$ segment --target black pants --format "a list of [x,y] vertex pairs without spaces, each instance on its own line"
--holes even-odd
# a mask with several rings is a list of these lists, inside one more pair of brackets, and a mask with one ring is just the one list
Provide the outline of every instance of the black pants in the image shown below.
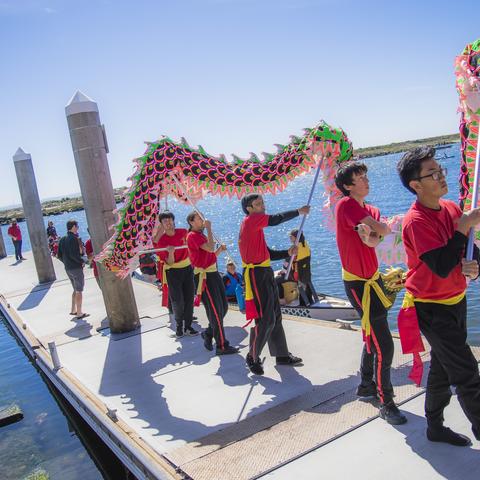
[[431,361],[427,384],[425,404],[426,417],[429,425],[436,426],[443,424],[443,410],[449,403],[451,395],[450,385],[455,385],[459,402],[463,410],[473,427],[480,430],[480,380],[478,364],[467,343],[467,330],[466,326],[467,308],[466,297],[460,303],[451,306],[438,304],[416,302],[415,305],[421,331],[431,346]]
[[22,257],[22,253],[21,249],[22,245],[22,240],[13,240],[13,243],[15,251],[15,256],[16,260],[20,260]]
[[298,283],[300,298],[300,305],[309,305],[315,302],[316,293],[312,283],[311,277],[310,256],[296,262],[296,265],[298,277]]
[[[393,388],[391,382],[391,366],[393,358],[394,346],[387,319],[387,311],[373,289],[371,287],[371,305],[370,309],[371,339],[370,343],[371,353],[369,353],[365,344],[362,352],[360,374],[361,372],[362,385],[370,385],[374,377],[375,379],[379,396],[381,402],[386,404],[393,400]],[[361,281],[344,281],[345,291],[350,302],[361,317],[362,315],[361,301],[365,283]],[[380,279],[379,282],[383,290],[383,284]]]
[[169,296],[173,310],[177,327],[186,329],[191,327],[193,316],[194,294],[194,279],[192,266],[181,268],[170,268],[166,272]]
[[254,360],[258,360],[263,348],[267,342],[271,356],[287,356],[289,352],[283,327],[277,286],[274,279],[273,270],[269,267],[256,267],[250,270],[250,279],[253,291],[254,299],[260,318],[255,320],[255,326],[251,328],[250,335],[250,348],[249,352],[252,356]]
[[[202,293],[201,299],[204,306],[209,323],[209,325],[205,331],[205,335],[215,339],[217,347],[222,349],[229,345],[229,342],[226,340],[224,331],[223,320],[228,310],[228,303],[225,293],[225,289],[222,278],[218,272],[210,272],[206,274],[206,279],[204,289]],[[195,290],[197,287],[200,274],[195,275]]]

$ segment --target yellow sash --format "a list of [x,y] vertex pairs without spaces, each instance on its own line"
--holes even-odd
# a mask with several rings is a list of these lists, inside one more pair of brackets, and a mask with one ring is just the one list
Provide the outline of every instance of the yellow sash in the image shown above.
[[402,305],[402,310],[414,306],[414,302],[427,303],[433,303],[447,305],[453,305],[457,304],[462,301],[465,296],[466,292],[465,291],[453,297],[446,299],[442,299],[438,300],[415,298],[410,292],[406,291],[404,297]]
[[190,265],[191,263],[189,258],[187,256],[187,258],[181,261],[174,263],[170,265],[165,262],[163,266],[163,268],[162,283],[166,285],[167,283],[166,271],[173,268],[176,269],[184,268]]
[[305,240],[305,245],[304,247],[300,241],[298,244],[298,252],[296,256],[296,260],[299,261],[312,255],[311,254],[310,248],[307,242]]
[[269,258],[263,262],[259,264],[255,264],[251,263],[247,264],[242,261],[242,266],[244,270],[245,292],[245,302],[253,300],[254,296],[251,284],[250,273],[251,269],[258,267],[269,267],[271,264]]
[[217,270],[217,266],[216,262],[206,268],[195,267],[194,270],[194,275],[199,274],[199,280],[196,295],[201,296],[203,289],[204,282],[206,279],[207,273],[216,272]]
[[362,329],[366,337],[370,336],[371,329],[370,318],[371,288],[373,288],[385,308],[389,308],[392,304],[383,291],[381,287],[377,282],[380,277],[380,272],[378,271],[369,279],[362,278],[350,273],[343,269],[342,270],[342,278],[346,281],[361,281],[365,283],[362,299],[362,313],[363,311],[361,322]]

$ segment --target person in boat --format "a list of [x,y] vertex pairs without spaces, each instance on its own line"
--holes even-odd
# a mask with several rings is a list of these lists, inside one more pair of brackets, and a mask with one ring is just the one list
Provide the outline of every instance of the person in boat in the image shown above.
[[264,346],[268,343],[270,354],[275,357],[277,365],[297,365],[302,363],[302,359],[291,354],[288,350],[286,338],[282,323],[282,316],[279,301],[278,289],[274,280],[274,274],[270,264],[270,260],[280,260],[297,253],[297,247],[291,246],[288,250],[276,251],[268,248],[265,239],[263,229],[270,226],[275,226],[301,215],[307,215],[310,210],[310,206],[304,206],[299,209],[271,215],[266,214],[265,204],[262,196],[257,194],[250,194],[243,197],[241,201],[242,210],[246,215],[241,224],[239,235],[239,247],[244,269],[246,309],[247,324],[254,320],[255,325],[250,331],[250,345],[246,360],[247,365],[252,373],[262,375],[264,371],[260,356]]
[[242,276],[236,272],[236,266],[233,261],[229,261],[226,265],[226,272],[222,278],[224,284],[226,296],[229,303],[237,303],[241,313],[245,313],[245,304],[244,295],[243,280]]
[[[318,300],[318,298],[311,280],[311,251],[302,231],[299,239],[298,246],[298,253],[295,257],[293,264],[294,278],[298,283],[300,301],[300,305],[308,306],[314,303]],[[298,229],[295,229],[290,232],[290,241],[294,244],[298,236]]]
[[159,224],[153,234],[153,244],[155,249],[165,249],[158,252],[159,258],[164,262],[162,284],[163,290],[162,301],[164,306],[168,306],[168,300],[171,304],[176,324],[176,337],[180,338],[184,335],[197,336],[199,332],[192,327],[194,299],[194,284],[193,269],[188,255],[187,240],[188,230],[175,227],[175,215],[169,211],[164,211],[159,216]]
[[145,278],[147,280],[151,283],[155,283],[157,280],[157,276],[156,259],[153,253],[146,253],[139,256],[139,267],[142,274]]
[[[226,246],[222,244],[216,249],[212,232],[210,220],[203,220],[197,212],[193,211],[187,217],[187,222],[189,226],[189,231],[187,238],[188,252],[194,271],[197,299],[196,304],[203,303],[210,324],[202,333],[205,349],[213,351],[213,339],[215,339],[216,347],[216,355],[233,354],[238,352],[237,348],[231,346],[226,338],[223,324],[225,316],[228,310],[228,304],[222,279],[217,268],[217,258],[220,253],[226,250]],[[204,228],[207,235],[203,234]]]
[[[288,303],[285,297],[285,293],[284,284],[293,285],[297,282],[294,277],[294,273],[293,268],[291,269],[287,280],[286,275],[290,261],[290,256],[289,258],[285,259],[280,270],[275,272],[274,279],[277,286],[279,297],[279,301],[282,306]],[[296,293],[294,300],[298,298],[298,293]],[[296,291],[296,287],[293,289]]]
[[384,286],[379,274],[375,247],[383,236],[391,232],[389,226],[380,220],[380,212],[377,208],[365,202],[369,189],[366,164],[354,161],[339,167],[335,177],[335,184],[344,197],[337,203],[335,212],[336,224],[336,239],[341,261],[345,291],[352,305],[362,318],[362,327],[364,342],[360,369],[361,381],[356,394],[361,397],[380,397],[380,416],[389,423],[397,425],[405,423],[407,419],[396,406],[393,399],[394,395],[390,373],[394,350],[394,345],[387,319],[387,309],[392,305],[385,294]]
[[426,390],[425,409],[427,424],[426,436],[430,441],[443,442],[459,446],[471,446],[470,439],[451,430],[443,425],[444,419],[443,411],[449,403],[452,394],[450,386],[455,385],[459,403],[470,422],[476,439],[480,441],[480,380],[478,364],[467,342],[467,302],[465,294],[468,279],[476,279],[479,273],[478,248],[474,252],[474,260],[468,261],[463,258],[468,238],[469,230],[480,223],[480,208],[475,208],[464,214],[453,201],[442,199],[448,192],[445,170],[434,160],[435,149],[430,147],[412,149],[402,157],[397,167],[403,185],[412,193],[416,195],[416,199],[405,216],[402,227],[402,235],[407,257],[408,272],[406,282],[406,301],[411,300],[418,322],[419,328],[431,346],[431,358]]

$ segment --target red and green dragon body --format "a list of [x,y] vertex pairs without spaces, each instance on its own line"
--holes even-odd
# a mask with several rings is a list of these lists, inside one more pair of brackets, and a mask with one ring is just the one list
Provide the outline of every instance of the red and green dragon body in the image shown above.
[[202,147],[192,148],[185,141],[175,142],[167,137],[149,144],[143,156],[135,160],[137,166],[135,174],[130,178],[132,185],[125,195],[124,206],[118,211],[119,217],[114,234],[97,257],[108,269],[117,271],[120,276],[127,275],[134,259],[142,249],[151,247],[151,237],[159,214],[160,200],[170,194],[185,201],[184,189],[191,199],[198,200],[208,194],[239,198],[248,193],[275,193],[283,190],[292,179],[306,173],[318,165],[330,181],[326,182],[327,194],[334,197],[339,195],[333,185],[333,176],[340,163],[352,158],[352,146],[343,130],[333,128],[323,122],[314,128],[305,130],[303,137],[292,137],[288,146],[278,145],[278,154],[265,154],[262,162],[254,153],[247,161],[234,156],[234,162],[228,162],[224,156],[216,157],[208,154]]

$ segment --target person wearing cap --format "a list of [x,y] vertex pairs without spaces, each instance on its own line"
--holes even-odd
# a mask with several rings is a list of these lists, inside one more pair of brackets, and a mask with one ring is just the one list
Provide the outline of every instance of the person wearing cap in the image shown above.
[[[466,297],[467,279],[476,279],[479,273],[478,249],[474,249],[474,260],[464,259],[470,229],[480,223],[480,207],[464,213],[455,202],[441,198],[448,193],[445,170],[435,159],[435,149],[431,147],[414,148],[403,155],[397,167],[402,184],[412,193],[416,195],[416,199],[406,214],[402,226],[402,236],[407,257],[408,272],[405,286],[406,294],[399,316],[399,330],[403,346],[405,337],[411,338],[413,328],[418,332],[419,350],[423,347],[418,328],[431,346],[430,355],[431,359],[426,388],[425,411],[427,422],[426,436],[430,441],[447,443],[458,446],[470,446],[471,442],[469,438],[444,426],[444,410],[452,398],[451,385],[455,386],[457,397],[461,407],[471,424],[474,436],[480,441],[480,380],[478,364],[467,342],[467,302]],[[406,312],[410,312],[410,321],[406,330],[400,327]]]
[[20,229],[18,226],[16,219],[12,219],[11,224],[7,231],[8,236],[11,238],[14,246],[15,254],[16,261],[25,260],[22,254],[22,234]]
[[[203,220],[197,212],[193,211],[187,217],[187,222],[189,226],[189,232],[187,236],[187,241],[189,257],[194,270],[196,293],[195,305],[200,305],[200,299],[205,308],[209,325],[202,334],[205,348],[209,351],[213,350],[213,339],[215,339],[216,347],[216,355],[234,354],[238,352],[237,348],[231,346],[226,338],[223,324],[224,318],[228,310],[228,304],[223,283],[217,268],[217,256],[227,248],[223,244],[216,248],[212,232],[210,220]],[[207,235],[203,233],[205,228]]]
[[307,215],[310,210],[310,206],[304,206],[298,209],[272,215],[267,215],[263,197],[258,194],[250,194],[243,197],[241,201],[242,210],[246,215],[241,224],[239,235],[239,247],[244,269],[246,310],[247,325],[254,321],[255,325],[250,331],[250,339],[249,352],[246,358],[247,365],[251,372],[258,375],[263,375],[264,371],[260,356],[264,346],[268,343],[270,354],[275,357],[277,365],[297,365],[302,363],[302,359],[291,354],[288,349],[285,333],[283,327],[278,291],[274,278],[274,273],[270,265],[271,260],[281,260],[297,253],[297,249],[294,245],[288,250],[276,251],[269,248],[266,243],[263,229],[270,226],[275,226],[290,220],[300,215]]
[[380,210],[364,201],[370,191],[366,164],[353,161],[340,166],[335,177],[335,184],[344,197],[338,201],[335,209],[336,229],[336,239],[342,266],[342,276],[347,297],[360,316],[364,343],[360,365],[361,383],[356,390],[359,397],[380,397],[380,416],[390,424],[399,425],[405,423],[407,419],[394,402],[394,392],[391,381],[391,367],[394,351],[394,345],[387,318],[389,308],[391,303],[386,296],[378,268],[378,262],[375,250],[383,235],[390,233],[388,225],[380,220]]

